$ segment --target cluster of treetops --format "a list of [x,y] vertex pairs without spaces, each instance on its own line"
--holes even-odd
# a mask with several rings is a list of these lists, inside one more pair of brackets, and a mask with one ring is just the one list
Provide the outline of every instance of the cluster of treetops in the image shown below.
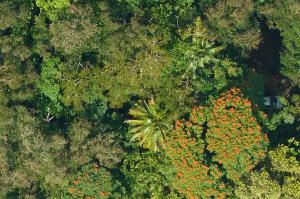
[[[102,199],[107,198],[150,199],[207,199],[211,198],[270,199],[300,199],[300,0],[84,0],[0,0],[0,198],[19,199]],[[271,95],[280,97],[283,108],[265,108],[263,98]]]

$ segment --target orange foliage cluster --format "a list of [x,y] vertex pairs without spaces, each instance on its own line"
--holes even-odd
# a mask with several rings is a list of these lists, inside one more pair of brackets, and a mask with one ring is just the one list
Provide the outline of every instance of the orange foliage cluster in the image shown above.
[[177,173],[173,181],[172,186],[182,194],[183,194],[190,199],[203,197],[206,198],[216,197],[221,199],[226,197],[225,186],[221,179],[223,174],[219,171],[218,167],[208,166],[203,163],[203,159],[200,154],[203,154],[205,146],[201,140],[197,140],[191,133],[189,130],[193,124],[191,121],[181,121],[177,120],[176,123],[176,130],[172,133],[172,138],[167,141],[166,146],[166,151],[169,156],[172,160],[172,163],[177,171]]
[[[94,164],[87,168],[90,168],[76,177],[70,184],[68,190],[68,194],[73,198],[96,199],[94,198],[108,198],[110,194],[110,192],[102,190],[105,188],[101,186],[101,184],[96,180],[103,180],[101,179],[95,179],[95,176],[99,173],[103,172],[103,169],[98,166],[97,164]],[[89,189],[90,185],[93,185],[93,191],[89,191],[89,193],[86,192],[86,188],[85,187],[88,183],[87,189]]]
[[70,186],[72,187],[68,188],[69,194],[71,194],[73,196],[78,196],[83,197],[83,195],[80,190],[80,189],[77,188],[80,182],[81,177],[79,176],[78,175],[77,179],[73,180]]
[[109,192],[99,192],[99,195],[102,196],[109,196]]
[[[224,94],[218,99],[213,101],[211,107],[196,107],[192,110],[189,121],[181,120],[176,121],[175,125],[175,129],[172,134],[168,139],[166,145],[166,152],[172,161],[172,163],[177,172],[172,184],[175,189],[189,198],[225,198],[227,194],[225,189],[225,185],[221,177],[225,175],[229,179],[238,181],[242,174],[250,171],[265,155],[266,149],[268,142],[266,136],[263,136],[262,129],[253,115],[250,101],[244,98],[238,88],[234,88]],[[213,157],[211,161],[206,159],[205,151]],[[207,126],[205,135],[203,135],[205,126]],[[224,174],[220,171],[220,167],[224,170]],[[200,138],[205,136],[204,140]]]
[[210,118],[207,122],[208,129],[206,134],[207,148],[210,152],[215,154],[213,160],[222,165],[226,171],[226,175],[229,179],[238,180],[241,175],[251,170],[260,159],[264,158],[268,141],[264,135],[263,137],[262,129],[256,120],[252,113],[251,102],[243,97],[239,89],[238,88],[234,88],[222,95],[219,99],[215,100],[214,105],[211,110],[209,117]]

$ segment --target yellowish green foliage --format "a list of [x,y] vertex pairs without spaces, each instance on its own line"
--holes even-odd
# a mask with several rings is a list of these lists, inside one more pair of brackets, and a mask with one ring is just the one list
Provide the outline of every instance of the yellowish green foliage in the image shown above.
[[36,0],[36,3],[38,7],[43,11],[41,12],[45,12],[51,20],[53,20],[57,19],[60,10],[61,10],[65,8],[69,7],[70,3],[71,0]]
[[256,24],[252,22],[255,10],[255,6],[254,1],[250,0],[219,0],[214,8],[209,8],[205,14],[207,18],[209,26],[211,28],[214,35],[219,41],[229,44],[230,43],[247,50],[250,50],[256,48],[260,42],[260,30]]
[[[92,159],[98,161],[101,166],[108,168],[112,168],[118,164],[122,159],[122,154],[123,152],[119,142],[117,142],[113,134],[113,132],[100,132],[97,127],[93,126],[91,122],[90,122],[85,119],[79,119],[72,122],[68,131],[69,139],[70,143],[69,149],[70,157],[69,162],[72,167],[76,167],[78,165],[83,165],[89,163]],[[103,129],[105,131],[108,129]]]
[[50,25],[50,33],[52,33],[51,43],[59,53],[60,52],[65,55],[80,56],[82,53],[92,51],[94,50],[97,43],[93,43],[97,34],[98,30],[97,24],[91,22],[91,18],[89,16],[94,16],[93,8],[90,6],[82,6],[72,5],[68,10],[68,17],[61,20],[57,20]]
[[291,147],[286,145],[282,145],[278,147],[278,148],[274,150],[269,152],[273,169],[279,172],[288,172],[292,174],[299,175],[300,175],[300,163],[298,159],[297,161],[297,157],[299,157],[300,149],[299,150],[300,145],[299,141],[295,140],[296,139],[292,139],[288,141],[290,142]]
[[251,176],[245,180],[244,179],[244,183],[239,183],[237,187],[234,188],[234,193],[237,198],[242,199],[279,199],[281,195],[281,188],[279,184],[271,178],[268,172],[264,170],[260,172],[253,172],[249,175]]
[[299,141],[293,138],[289,140],[289,145],[281,145],[274,149],[269,152],[269,161],[271,161],[266,164],[266,168],[261,171],[254,171],[248,176],[244,177],[243,183],[239,183],[236,188],[235,186],[234,192],[238,198],[244,199],[249,198],[281,199],[300,198],[300,165],[299,156],[300,152],[299,145],[300,147]]
[[273,173],[274,172],[280,173],[278,174],[282,176],[283,183],[282,188],[282,193],[283,197],[290,198],[300,198],[300,163],[299,159],[300,151],[300,142],[294,139],[290,139],[292,140],[289,140],[289,145],[282,145],[280,146],[276,149],[269,152],[272,166]]

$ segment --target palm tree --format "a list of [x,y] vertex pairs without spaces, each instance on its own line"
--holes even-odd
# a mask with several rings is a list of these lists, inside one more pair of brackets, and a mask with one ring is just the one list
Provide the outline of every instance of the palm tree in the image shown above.
[[197,18],[193,25],[189,27],[187,31],[183,32],[181,32],[181,36],[183,40],[185,40],[189,41],[190,45],[190,50],[186,51],[184,55],[185,59],[189,60],[189,65],[188,65],[186,70],[182,77],[187,79],[190,71],[192,72],[192,79],[196,79],[197,77],[197,70],[202,70],[206,65],[211,64],[215,65],[216,64],[220,63],[221,60],[220,60],[215,56],[224,48],[221,46],[214,47],[214,42],[209,41],[208,36],[208,35],[204,26],[200,18]]
[[172,127],[166,118],[166,113],[160,110],[155,104],[153,99],[147,104],[144,100],[142,104],[136,103],[132,109],[128,112],[134,118],[132,119],[124,121],[129,124],[130,128],[129,133],[133,134],[130,141],[138,141],[140,146],[156,152],[161,151],[164,147],[164,140],[167,133]]
[[211,63],[216,64],[220,62],[221,61],[214,56],[224,48],[220,47],[213,47],[213,44],[208,42],[209,41],[203,41],[200,45],[196,46],[199,48],[193,50],[196,50],[194,51],[188,51],[185,53],[185,57],[189,60],[190,60],[189,66],[187,68],[183,76],[181,77],[186,78],[187,78],[189,72],[191,71],[192,73],[192,79],[196,79],[197,77],[197,70],[198,70],[205,67],[207,64]]

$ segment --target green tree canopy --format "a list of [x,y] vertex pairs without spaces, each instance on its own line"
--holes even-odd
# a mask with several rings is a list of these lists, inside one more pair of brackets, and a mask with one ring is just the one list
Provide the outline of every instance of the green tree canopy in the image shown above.
[[283,39],[283,44],[284,48],[282,53],[280,57],[280,61],[282,65],[281,69],[281,73],[286,76],[293,81],[294,84],[300,87],[300,78],[299,74],[300,68],[300,57],[299,53],[300,47],[300,38],[299,34],[300,26],[300,5],[298,1],[293,0],[283,1],[276,0],[267,4],[261,9],[261,13],[266,17],[268,21],[269,27],[278,29]]
[[70,199],[77,198],[88,198],[95,197],[100,199],[104,199],[108,198],[111,194],[112,190],[112,177],[109,171],[103,168],[99,167],[96,163],[92,164],[84,165],[78,172],[75,176],[69,179],[70,180],[69,184],[65,187],[63,191],[56,196],[55,197]]
[[168,182],[168,177],[173,174],[170,165],[167,158],[162,154],[155,154],[151,152],[142,153],[136,152],[129,155],[124,159],[124,163],[122,167],[122,171],[124,174],[130,190],[129,197],[140,198],[166,198],[170,194],[170,190]]
[[255,2],[251,0],[219,0],[215,6],[216,7],[209,8],[205,14],[207,18],[208,24],[213,33],[217,39],[225,44],[232,44],[238,48],[244,49],[249,51],[250,50],[258,47],[261,39],[259,25],[254,16],[256,10],[255,7]]

